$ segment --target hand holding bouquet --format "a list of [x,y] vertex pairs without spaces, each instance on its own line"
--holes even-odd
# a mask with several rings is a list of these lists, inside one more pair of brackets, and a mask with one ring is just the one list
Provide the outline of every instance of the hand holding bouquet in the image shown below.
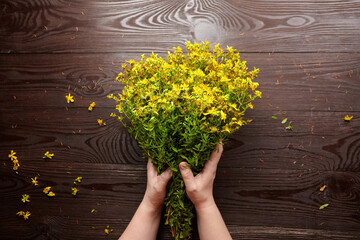
[[166,208],[165,223],[170,225],[173,236],[177,239],[188,239],[191,235],[191,224],[194,217],[193,206],[186,193],[184,183],[178,168],[180,162],[185,161],[194,174],[198,174],[203,168],[212,151],[221,138],[224,143],[231,134],[242,126],[248,124],[251,120],[244,120],[245,111],[249,108],[253,108],[252,101],[256,98],[261,96],[261,92],[256,90],[259,84],[251,80],[257,77],[258,69],[249,72],[244,61],[240,61],[240,55],[235,50],[228,46],[225,53],[217,44],[211,51],[209,42],[192,44],[187,41],[186,48],[188,54],[184,55],[180,47],[175,48],[173,53],[168,52],[167,61],[154,54],[147,58],[143,54],[140,61],[129,60],[123,65],[124,73],[120,73],[116,79],[124,83],[125,87],[122,93],[117,96],[112,95],[108,96],[117,101],[118,118],[135,138],[143,152],[145,157],[150,157],[160,173],[170,167],[172,174],[165,201]]

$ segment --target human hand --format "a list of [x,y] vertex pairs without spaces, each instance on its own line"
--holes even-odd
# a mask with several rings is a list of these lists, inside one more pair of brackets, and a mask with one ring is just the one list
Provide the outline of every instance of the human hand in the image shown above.
[[201,208],[207,207],[215,204],[213,196],[213,184],[215,177],[218,163],[221,157],[223,150],[223,146],[221,140],[216,147],[215,151],[213,151],[209,159],[206,163],[203,169],[199,174],[194,177],[192,170],[188,166],[187,162],[181,162],[179,166],[185,185],[187,194],[197,210]]
[[152,162],[150,157],[148,160],[147,167],[147,185],[146,190],[143,201],[147,206],[153,210],[161,210],[164,200],[166,192],[166,186],[171,177],[171,172],[170,168],[164,171],[161,175],[157,175],[157,171],[155,166]]

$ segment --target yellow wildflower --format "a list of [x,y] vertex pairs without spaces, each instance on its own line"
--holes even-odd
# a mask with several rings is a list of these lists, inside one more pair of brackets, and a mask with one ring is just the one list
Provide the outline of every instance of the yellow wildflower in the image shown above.
[[93,102],[89,105],[88,110],[91,111],[92,111],[96,104],[94,103],[96,102]]
[[12,160],[17,159],[16,152],[12,150],[11,150],[10,154],[7,156]]
[[262,95],[262,92],[261,92],[257,90],[255,92],[255,96],[259,97],[260,99]]
[[227,132],[231,133],[231,132],[228,126],[225,126],[221,132]]
[[22,197],[21,201],[24,203],[29,202],[30,202],[29,197],[29,195],[25,194],[23,194]]
[[23,212],[25,211],[20,211],[16,213],[16,215],[21,216],[23,216],[24,220],[27,220],[31,214],[29,211]]
[[345,121],[349,121],[352,120],[353,116],[346,115],[344,118]]
[[226,116],[227,116],[221,109],[220,113],[221,117],[221,120],[226,120]]
[[237,125],[242,126],[243,125],[243,121],[242,120],[238,120],[236,123]]
[[16,213],[16,215],[21,216],[25,215],[24,214],[24,212],[22,211],[20,211]]
[[44,159],[47,158],[52,159],[54,156],[54,154],[49,152],[48,150],[44,155],[43,157]]
[[38,186],[37,176],[33,178],[31,178],[32,183],[34,186]]
[[100,127],[101,126],[103,125],[103,120],[101,119],[97,119],[97,121]]
[[66,97],[67,103],[74,102],[74,100],[73,96],[71,96],[70,92],[69,94],[64,97]]
[[211,132],[216,132],[218,130],[215,126],[211,126],[210,129]]
[[55,193],[51,191],[47,194],[47,196],[52,197],[56,196],[55,195]]
[[27,220],[31,214],[29,211],[26,211],[24,215],[23,214],[24,220]]
[[51,188],[50,186],[46,187],[45,187],[43,191],[45,194],[48,194]]
[[211,108],[213,109],[209,109],[206,113],[203,114],[206,115],[212,114],[216,115],[217,113],[216,109],[213,107]]
[[75,196],[77,195],[78,189],[74,187],[73,189],[72,187],[72,195]]
[[13,170],[18,170],[18,169],[20,165],[17,159],[13,160],[13,162],[14,166],[13,164]]
[[249,109],[253,109],[253,106],[251,102],[250,101],[247,105],[251,108]]

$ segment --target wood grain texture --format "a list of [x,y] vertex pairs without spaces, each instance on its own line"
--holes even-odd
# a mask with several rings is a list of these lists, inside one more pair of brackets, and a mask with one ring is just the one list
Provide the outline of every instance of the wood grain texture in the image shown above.
[[311,51],[330,52],[359,52],[360,28],[360,2],[353,0],[342,1],[334,0],[325,2],[321,0],[311,1],[269,1],[265,0],[251,1],[237,1],[233,0],[221,1],[208,0],[162,1],[106,1],[84,0],[68,1],[56,0],[28,1],[15,0],[1,2],[0,9],[0,39],[1,44],[0,52],[4,53],[55,52],[106,52],[110,53],[128,51],[136,52],[153,51],[167,51],[174,46],[183,45],[185,41],[207,41],[230,45],[244,52],[307,52]]
[[[349,123],[345,122],[343,118],[346,112],[329,113],[325,112],[297,112],[291,111],[284,115],[279,115],[279,120],[275,120],[270,117],[278,112],[274,111],[255,110],[246,116],[254,120],[251,124],[242,128],[232,136],[225,146],[224,160],[220,166],[231,167],[269,169],[277,169],[280,165],[282,169],[310,171],[360,171],[359,153],[360,141],[359,121],[356,119]],[[55,162],[67,162],[115,164],[143,164],[144,160],[136,142],[116,119],[108,117],[112,110],[99,108],[90,113],[85,108],[57,109],[32,109],[12,109],[2,113],[0,125],[2,129],[1,138],[0,154],[5,157],[11,149],[16,150],[23,161],[32,161],[41,158],[45,152],[50,149],[56,154]],[[280,120],[286,117],[292,121],[293,131],[286,131]],[[107,125],[100,127],[97,122],[99,118],[104,119]]]
[[[140,54],[65,54],[57,55],[37,54],[35,55],[0,55],[0,81],[2,85],[0,92],[0,101],[15,107],[32,107],[36,106],[49,107],[88,107],[92,101],[96,101],[99,107],[114,107],[113,101],[105,98],[110,93],[121,93],[122,85],[113,80],[121,70],[121,66],[126,60],[140,58]],[[260,68],[260,72],[257,80],[260,84],[260,89],[263,93],[263,99],[256,102],[256,109],[266,110],[278,108],[284,111],[292,110],[303,111],[360,111],[360,54],[274,54],[246,53],[241,55],[242,59],[247,61],[249,69]],[[70,92],[76,99],[75,104],[66,104],[65,95]],[[161,57],[167,57],[163,53]]]
[[[360,4],[358,0],[294,0],[290,1],[258,0],[225,1],[203,0],[170,1],[116,0],[2,0],[0,7],[0,239],[12,240],[49,239],[69,240],[118,239],[132,217],[144,194],[146,181],[146,166],[136,142],[121,124],[108,115],[114,111],[115,102],[106,98],[107,94],[121,92],[123,85],[113,81],[126,60],[139,58],[142,53],[148,56],[153,51],[163,57],[175,46],[184,46],[185,41],[209,41],[232,46],[240,51],[249,68],[257,67],[261,69],[257,79],[264,98],[255,102],[253,111],[248,111],[246,117],[253,120],[251,124],[242,128],[229,139],[219,165],[214,187],[214,196],[224,219],[234,239],[294,239],[298,240],[321,239],[360,239]],[[12,148],[16,151],[21,164],[18,175],[14,172],[7,156]],[[78,175],[83,177],[77,198],[70,195],[73,182]],[[161,225],[157,239],[172,239],[168,227]],[[52,186],[56,196],[51,200],[41,192],[44,186]],[[27,222],[14,214],[20,210],[29,210],[32,214]],[[287,131],[281,121],[285,118],[292,122],[293,131]],[[21,202],[21,194],[30,194],[31,203],[26,205]],[[46,150],[56,154],[53,160],[41,159]],[[69,93],[75,96],[75,103],[67,104],[64,96]],[[30,178],[39,176],[39,187],[31,186]],[[115,230],[108,237],[103,231],[108,224]],[[92,113],[86,109],[93,100],[97,105]],[[355,116],[349,123],[342,120],[346,114]],[[108,125],[100,127],[96,122],[101,117]],[[318,210],[323,203],[330,204],[326,209]],[[199,239],[195,231],[193,239]],[[325,185],[325,191],[319,191]]]
[[[12,220],[1,225],[1,232],[4,236],[18,225],[24,225],[23,220],[8,215],[25,208],[33,213],[32,220],[25,224],[28,228],[19,229],[13,237],[31,236],[49,234],[51,239],[104,239],[103,229],[89,231],[92,226],[105,228],[107,224],[116,229],[114,235],[122,232],[142,198],[146,181],[146,166],[110,164],[88,164],[47,162],[43,160],[35,160],[31,162],[23,161],[20,174],[16,175],[10,172],[8,164],[1,163],[2,194],[0,219],[10,218]],[[356,187],[360,182],[360,176],[356,173],[322,172],[307,172],[302,177],[298,176],[299,170],[222,168],[218,169],[214,190],[215,198],[225,220],[233,231],[234,236],[240,236],[245,234],[244,229],[234,227],[240,222],[245,222],[250,227],[263,226],[262,232],[278,229],[279,233],[294,235],[302,239],[326,232],[325,236],[338,236],[345,231],[345,236],[359,236],[356,228],[360,222],[359,203],[360,193]],[[78,184],[79,192],[77,198],[71,195],[72,181],[80,174],[83,178],[82,183]],[[42,187],[51,186],[56,194],[54,198],[50,199],[42,193]],[[25,193],[30,194],[31,203],[24,207],[20,200],[20,196]],[[30,184],[30,178],[39,174],[39,187],[35,187]],[[318,231],[295,234],[297,230],[311,228]],[[331,203],[325,212],[317,209],[324,203]],[[327,184],[327,189],[321,193],[318,188],[323,184]],[[161,229],[160,234],[165,234],[169,238],[166,227]],[[77,230],[85,235],[72,236]],[[91,214],[91,209],[96,209],[95,213]],[[90,233],[85,233],[87,229]]]

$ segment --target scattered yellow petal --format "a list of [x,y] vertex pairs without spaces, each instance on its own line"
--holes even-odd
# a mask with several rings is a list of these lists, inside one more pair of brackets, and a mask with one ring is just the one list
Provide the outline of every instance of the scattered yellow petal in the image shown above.
[[16,155],[16,152],[12,150],[11,150],[9,155],[7,156],[10,158],[13,163],[13,170],[18,170],[18,169],[20,165],[18,159]]
[[52,197],[56,196],[55,195],[55,193],[51,191],[47,194],[47,196]]
[[20,211],[16,213],[16,215],[21,216],[23,216],[24,220],[27,220],[31,214],[29,211],[23,212],[25,211]]
[[16,152],[12,150],[11,150],[9,155],[7,156],[12,160],[17,159],[16,154]]
[[345,121],[349,121],[352,120],[353,116],[346,115],[344,118]]
[[46,187],[45,187],[43,191],[45,194],[48,194],[51,188],[50,186]]
[[75,196],[76,196],[78,191],[80,191],[76,188],[72,188],[72,195]]
[[29,202],[30,202],[29,197],[29,195],[25,194],[23,194],[22,197],[21,201],[24,203]]
[[54,154],[53,153],[49,153],[49,151],[48,151],[44,154],[43,158],[45,159],[46,158],[52,159],[54,156]]
[[94,103],[96,102],[92,102],[88,108],[89,111],[92,111],[96,104]]
[[72,97],[70,93],[67,95],[66,96],[67,103],[74,102],[74,100],[73,95]]
[[23,213],[24,220],[27,220],[31,214],[29,211],[26,211],[24,215]]
[[324,191],[327,186],[328,185],[323,185],[320,189],[321,192]]
[[109,225],[104,229],[106,230],[104,230],[107,235],[111,233],[112,231],[113,233],[113,229],[112,228],[111,230]]
[[37,177],[31,178],[32,183],[34,186],[38,186],[38,183],[37,178],[39,177],[35,176]]
[[80,183],[82,181],[82,177],[78,177],[74,180],[74,184],[78,183],[76,182]]
[[102,127],[103,121],[102,119],[97,119],[97,121],[100,127],[101,125]]

